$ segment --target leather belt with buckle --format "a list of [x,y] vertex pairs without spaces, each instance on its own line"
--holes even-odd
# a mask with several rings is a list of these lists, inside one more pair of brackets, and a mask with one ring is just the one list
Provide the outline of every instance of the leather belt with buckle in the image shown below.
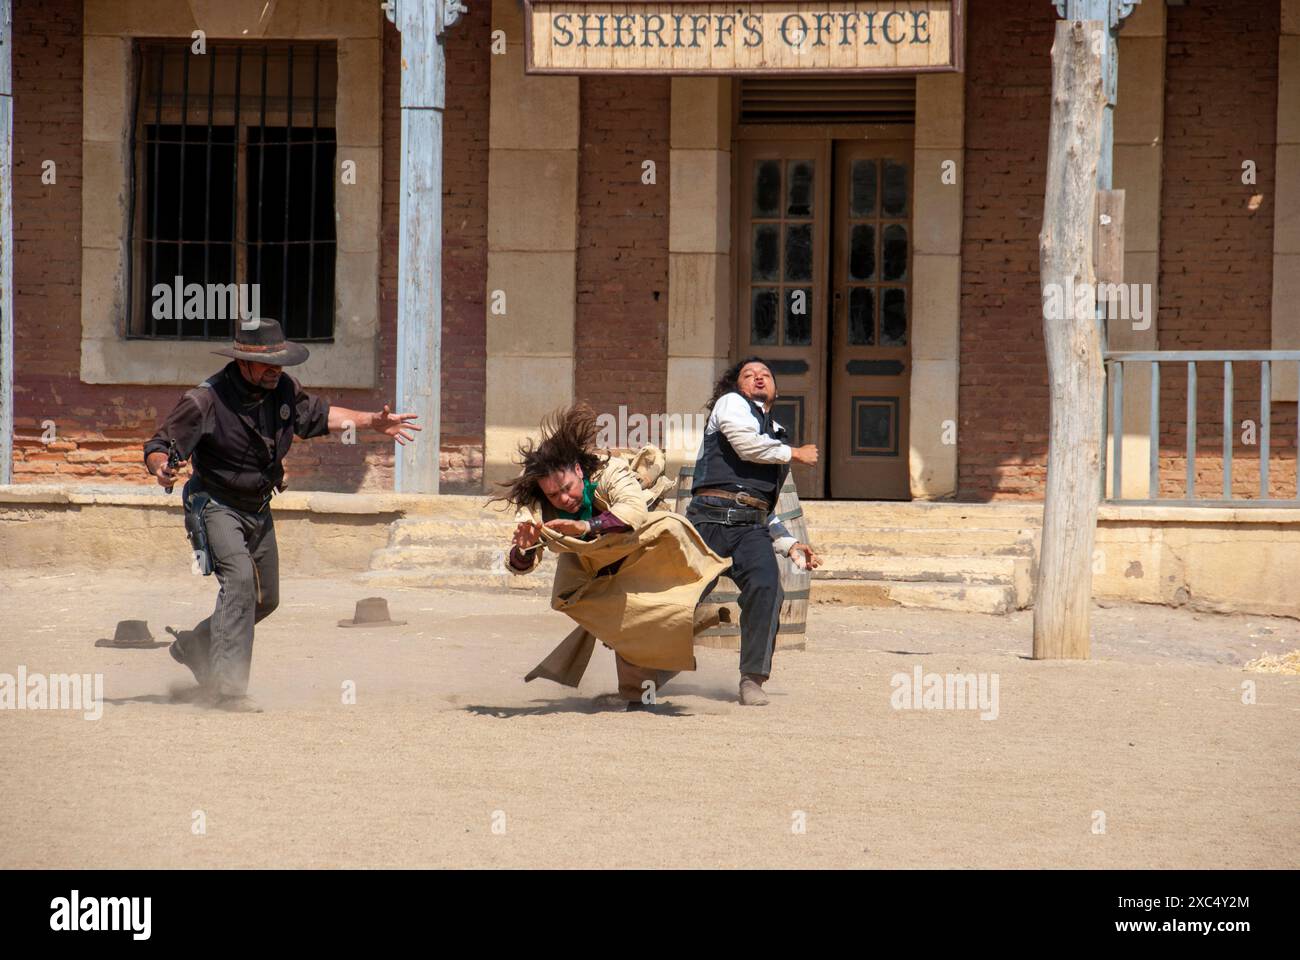
[[748,507],[725,507],[703,504],[693,499],[687,513],[687,518],[694,521],[720,523],[727,525],[739,525],[762,524],[766,518],[766,512]]
[[712,488],[703,488],[694,492],[692,496],[704,496],[717,497],[732,500],[742,505],[766,511],[770,509],[767,501],[747,494]]

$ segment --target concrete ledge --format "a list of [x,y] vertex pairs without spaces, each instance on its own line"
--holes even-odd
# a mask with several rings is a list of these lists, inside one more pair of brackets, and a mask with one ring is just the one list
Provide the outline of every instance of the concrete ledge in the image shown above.
[[[1300,617],[1300,603],[1294,593],[1294,572],[1300,569],[1300,509],[1105,505],[1101,508],[1094,554],[1094,595],[1101,600],[1125,600],[1224,612]],[[149,575],[172,573],[191,564],[182,523],[180,497],[157,488],[122,485],[76,486],[20,484],[0,487],[0,569],[65,568],[78,572],[109,568]],[[482,550],[508,526],[512,515],[485,506],[485,495],[427,495],[290,491],[273,500],[282,570],[333,576],[361,573],[369,568],[372,554],[389,546],[395,520],[435,526],[450,550]],[[880,503],[812,501],[804,505],[812,539],[830,555],[865,537],[874,552],[896,557],[878,565],[882,571],[905,557],[933,566],[947,557],[997,558],[998,550],[1029,558],[1037,552],[1042,504],[1025,501],[985,503]],[[937,550],[928,539],[951,539],[961,550]],[[846,603],[862,592],[860,583],[838,599]],[[963,584],[937,584],[959,590]]]
[[1226,524],[1256,524],[1267,523],[1300,524],[1300,504],[1295,508],[1235,508],[1189,507],[1102,504],[1099,510],[1098,524],[1115,522],[1161,524],[1207,523]]
[[[391,514],[435,514],[452,511],[458,514],[470,512],[477,513],[486,499],[486,495],[434,495],[387,493],[349,493],[289,490],[273,499],[275,513],[306,512],[325,514],[372,515]],[[0,504],[64,504],[133,506],[154,509],[180,509],[179,489],[168,496],[161,488],[129,485],[71,486],[52,484],[0,484]]]
[[[190,565],[190,548],[184,532],[179,490],[168,496],[159,488],[112,485],[75,487],[51,485],[0,485],[0,569],[65,567],[79,571],[109,567],[149,575],[171,574]],[[282,573],[292,570],[330,575],[360,573],[368,569],[372,552],[386,546],[393,521],[413,516],[482,517],[484,496],[331,493],[318,491],[288,491],[273,500]]]

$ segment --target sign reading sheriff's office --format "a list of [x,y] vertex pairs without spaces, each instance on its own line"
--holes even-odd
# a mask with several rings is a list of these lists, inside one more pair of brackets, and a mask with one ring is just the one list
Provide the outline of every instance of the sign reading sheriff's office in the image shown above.
[[731,74],[780,73],[906,73],[959,70],[960,66],[962,0],[869,0],[811,3],[782,2],[720,3],[627,3],[590,0],[525,0],[526,72],[571,74],[596,73]]

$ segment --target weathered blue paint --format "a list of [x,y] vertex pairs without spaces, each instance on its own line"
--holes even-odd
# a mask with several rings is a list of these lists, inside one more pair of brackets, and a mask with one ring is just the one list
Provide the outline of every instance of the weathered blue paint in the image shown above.
[[400,182],[397,368],[397,402],[401,410],[415,412],[423,429],[415,443],[395,446],[395,490],[407,493],[438,493],[439,484],[442,278],[441,233],[442,215],[442,123],[445,104],[445,59],[440,37],[446,26],[454,22],[465,9],[460,3],[417,0],[388,0],[384,11],[401,33],[401,178]]
[[[1271,384],[1273,363],[1294,363],[1300,371],[1300,350],[1181,350],[1177,351],[1109,351],[1104,354],[1113,407],[1113,419],[1116,424],[1123,406],[1124,365],[1128,363],[1150,363],[1149,437],[1150,445],[1148,500],[1122,498],[1122,437],[1115,436],[1111,502],[1129,504],[1271,507],[1295,507],[1300,501],[1300,481],[1293,498],[1270,497],[1271,419]],[[1181,498],[1160,498],[1158,483],[1160,362],[1185,363],[1187,371],[1185,496]],[[1196,499],[1195,487],[1195,461],[1197,449],[1197,362],[1222,363],[1224,376],[1222,407],[1223,426],[1221,500]],[[1260,497],[1248,500],[1234,499],[1232,492],[1232,478],[1236,423],[1234,415],[1234,363],[1260,363],[1260,409],[1257,440],[1260,464]]]

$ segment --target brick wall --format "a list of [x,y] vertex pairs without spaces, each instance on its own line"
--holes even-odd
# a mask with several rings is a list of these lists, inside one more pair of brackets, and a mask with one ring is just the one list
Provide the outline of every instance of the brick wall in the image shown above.
[[[1050,54],[1054,17],[1049,4],[1013,9],[990,0],[970,0],[968,51],[960,362],[959,499],[1041,498],[1047,457],[1048,390],[1039,298],[1038,256],[1050,114]],[[1159,349],[1266,349],[1269,343],[1279,4],[1274,0],[1200,0],[1168,9],[1159,328]],[[1182,364],[1162,366],[1161,489],[1163,496],[1183,495],[1186,375]],[[1198,370],[1198,495],[1220,495],[1222,368],[1203,363]],[[1243,419],[1259,420],[1259,366],[1237,365],[1236,380],[1234,494],[1258,495],[1258,448],[1241,443]],[[1283,404],[1273,410],[1272,494],[1290,496],[1295,490],[1295,404]],[[1258,183],[1241,184],[1241,161],[1256,160]],[[1125,470],[1145,470],[1145,464],[1127,464]]]
[[[1195,4],[1168,9],[1161,253],[1158,331],[1161,350],[1270,349],[1275,150],[1280,10],[1278,0],[1202,0]],[[1222,364],[1199,364],[1198,368],[1197,495],[1222,497]],[[1186,369],[1182,363],[1162,365],[1161,494],[1181,497],[1185,488]],[[1234,496],[1259,496],[1259,447],[1242,442],[1244,419],[1260,423],[1260,366],[1234,364]],[[1294,402],[1273,407],[1271,484],[1273,496],[1294,495],[1296,438]],[[1257,183],[1242,183],[1242,162],[1255,161]]]
[[[627,404],[629,415],[664,413],[666,395],[668,299],[668,241],[670,80],[638,77],[582,77],[580,89],[580,144],[578,192],[577,310],[575,337],[576,397],[590,401],[597,411],[617,416],[619,404]],[[642,183],[643,161],[655,162],[655,184]]]
[[[79,0],[15,0],[13,16],[14,144],[15,482],[153,482],[141,469],[141,446],[184,391],[183,387],[85,384],[79,380],[81,340],[80,295],[82,4]],[[484,355],[482,309],[486,264],[488,9],[479,4],[448,36],[448,109],[445,122],[443,393],[442,456],[444,490],[478,489],[483,431],[482,390]],[[384,167],[379,336],[380,384],[376,390],[320,390],[336,404],[371,410],[392,397],[395,389],[397,232],[400,124],[400,34],[385,22],[384,53]],[[286,465],[291,484],[298,489],[351,490],[392,488],[391,443],[362,434],[355,445],[342,445],[337,437],[296,442]],[[41,184],[42,160],[57,163],[57,184]],[[57,440],[44,442],[50,420]]]
[[958,498],[971,500],[1041,496],[1045,474],[1048,421],[1048,393],[1038,274],[1038,238],[1043,210],[1050,113],[1050,52],[1055,15],[1051,4],[1009,4],[988,0],[970,0],[968,7],[963,237],[960,318]]

